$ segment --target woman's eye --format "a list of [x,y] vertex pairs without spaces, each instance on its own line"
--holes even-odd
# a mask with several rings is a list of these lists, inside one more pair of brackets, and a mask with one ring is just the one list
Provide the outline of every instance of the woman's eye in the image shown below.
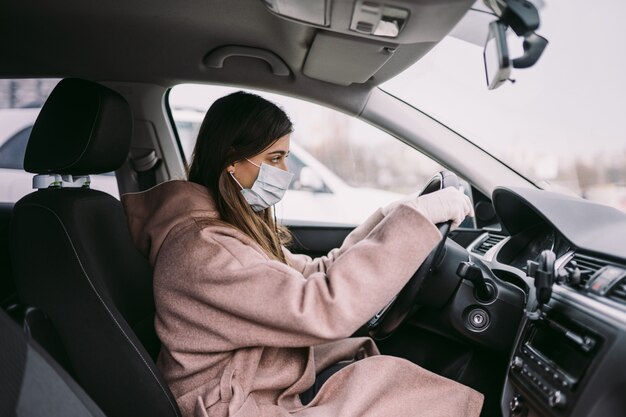
[[289,156],[289,154],[284,154],[286,155],[277,155],[270,159],[270,162],[276,164],[281,162],[281,161]]

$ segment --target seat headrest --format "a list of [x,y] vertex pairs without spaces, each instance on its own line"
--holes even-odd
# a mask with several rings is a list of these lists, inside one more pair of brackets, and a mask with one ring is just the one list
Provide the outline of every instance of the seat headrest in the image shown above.
[[62,80],[54,89],[45,103],[33,127],[26,151],[24,166],[26,171],[39,174],[50,173],[64,175],[82,175],[97,174],[116,170],[122,165],[129,152],[132,129],[132,114],[129,106],[125,99],[115,91],[94,82],[72,78]]

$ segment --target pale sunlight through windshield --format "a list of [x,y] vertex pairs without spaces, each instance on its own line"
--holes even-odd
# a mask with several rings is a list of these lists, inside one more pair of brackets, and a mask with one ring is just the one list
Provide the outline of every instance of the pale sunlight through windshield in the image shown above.
[[[448,126],[532,180],[542,188],[569,191],[589,199],[614,206],[626,212],[626,134],[621,121],[626,104],[626,80],[621,74],[626,60],[623,50],[626,34],[620,21],[626,13],[626,1],[608,0],[590,3],[582,0],[547,0],[540,9],[541,27],[537,32],[547,38],[550,42],[539,62],[530,69],[513,69],[511,76],[516,82],[507,82],[497,90],[487,91],[483,66],[483,46],[450,35],[417,63],[395,78],[380,87],[386,91],[404,100]],[[479,21],[484,25],[484,13],[472,10],[462,23],[466,25]],[[508,37],[513,57],[519,56],[519,42],[511,32]],[[487,22],[496,18],[487,16]]]

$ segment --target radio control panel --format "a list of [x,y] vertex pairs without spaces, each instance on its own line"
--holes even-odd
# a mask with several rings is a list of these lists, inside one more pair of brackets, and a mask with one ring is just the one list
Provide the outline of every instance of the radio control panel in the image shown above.
[[510,404],[511,416],[523,416],[519,403],[526,401],[537,404],[555,416],[566,415],[576,401],[578,394],[577,389],[602,341],[600,337],[589,330],[574,323],[565,318],[547,315],[537,320],[528,322],[509,365],[509,379],[523,394],[516,397],[516,404]]
[[548,365],[536,356],[529,350],[525,348],[526,354],[525,359],[520,356],[516,356],[511,364],[511,370],[528,386],[534,388],[535,394],[543,399],[550,407],[557,408],[564,408],[568,403],[568,397],[570,397],[574,383],[570,378],[564,375]]

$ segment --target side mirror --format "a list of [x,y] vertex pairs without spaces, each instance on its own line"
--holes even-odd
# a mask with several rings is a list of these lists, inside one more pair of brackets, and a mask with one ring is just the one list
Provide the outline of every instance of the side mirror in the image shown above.
[[305,166],[301,168],[299,177],[300,189],[303,190],[315,192],[327,192],[326,187],[321,177],[311,167]]
[[489,24],[489,30],[483,54],[486,78],[488,89],[493,90],[509,79],[511,68],[511,61],[509,55],[508,46],[506,40],[506,32],[507,26],[499,21],[494,21]]

